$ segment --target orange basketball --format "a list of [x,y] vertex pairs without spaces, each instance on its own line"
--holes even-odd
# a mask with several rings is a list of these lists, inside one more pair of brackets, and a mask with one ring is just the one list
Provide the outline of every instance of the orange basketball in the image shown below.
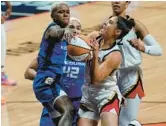
[[81,35],[81,36],[73,38],[70,43],[67,47],[68,54],[73,60],[78,61],[83,61],[90,55],[91,47],[89,45],[90,41],[89,41],[88,37]]

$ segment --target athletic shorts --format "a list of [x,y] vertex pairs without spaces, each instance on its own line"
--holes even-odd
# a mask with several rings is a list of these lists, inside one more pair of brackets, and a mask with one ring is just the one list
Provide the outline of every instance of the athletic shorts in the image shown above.
[[120,106],[121,102],[121,94],[118,88],[118,86],[110,87],[102,87],[100,88],[90,87],[86,85],[85,84],[82,88],[82,91],[83,95],[80,104],[81,104],[80,106],[79,113],[79,117],[81,117],[89,119],[98,121],[102,112],[111,112],[117,115],[119,115]]
[[138,93],[138,97],[141,98],[145,96],[143,87],[141,78],[139,76],[136,84],[132,86],[127,90],[126,91],[124,94],[124,97],[127,98],[135,98]]
[[117,83],[122,94],[124,96],[127,98],[135,98],[135,97],[137,93],[140,98],[144,97],[144,93],[142,79],[142,72],[141,68],[137,67],[133,67],[133,68],[120,69],[118,72],[117,79],[118,77],[117,81],[118,79],[118,83]]

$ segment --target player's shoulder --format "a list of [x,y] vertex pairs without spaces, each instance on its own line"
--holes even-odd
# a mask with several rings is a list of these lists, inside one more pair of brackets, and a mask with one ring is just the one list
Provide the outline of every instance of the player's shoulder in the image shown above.
[[121,61],[122,56],[120,50],[116,49],[114,50],[110,53],[109,54],[107,58],[109,62],[110,59],[111,62],[114,61],[118,62]]
[[108,63],[110,67],[117,68],[118,68],[119,64],[120,65],[122,58],[121,52],[119,51],[112,51],[114,52],[110,53],[106,60],[107,60],[107,64]]
[[56,31],[61,28],[60,26],[53,22],[51,23],[49,23],[46,29],[44,34],[45,38],[46,39],[47,39],[51,36],[53,36],[53,37],[57,35],[54,33],[58,33]]
[[49,24],[47,29],[50,30],[56,30],[62,28],[60,26],[54,23],[50,23],[52,24]]

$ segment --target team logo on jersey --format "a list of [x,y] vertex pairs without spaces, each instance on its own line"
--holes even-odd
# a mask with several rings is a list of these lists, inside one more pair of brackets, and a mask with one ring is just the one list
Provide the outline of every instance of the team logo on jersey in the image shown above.
[[54,79],[50,77],[47,77],[45,81],[45,84],[51,85],[54,81]]

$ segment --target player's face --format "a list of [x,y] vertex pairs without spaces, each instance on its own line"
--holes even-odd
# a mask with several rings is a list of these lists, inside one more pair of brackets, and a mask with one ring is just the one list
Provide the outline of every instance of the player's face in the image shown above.
[[114,17],[112,17],[106,22],[105,23],[103,26],[102,33],[102,35],[105,41],[109,40],[110,39],[116,39],[120,33],[120,31],[117,27],[117,23],[118,19],[115,15]]
[[117,15],[119,15],[125,11],[128,6],[129,2],[130,1],[113,1],[112,4],[112,8],[113,12]]
[[54,10],[53,10],[52,14],[53,12],[52,16],[53,14],[53,19],[58,23],[60,24],[58,25],[67,26],[69,23],[70,15],[70,11],[68,6],[65,4],[60,4],[62,5],[58,5],[60,6],[58,7]]
[[81,25],[78,21],[74,20],[71,20],[69,24],[69,27],[72,31],[74,36],[80,35],[81,31]]

